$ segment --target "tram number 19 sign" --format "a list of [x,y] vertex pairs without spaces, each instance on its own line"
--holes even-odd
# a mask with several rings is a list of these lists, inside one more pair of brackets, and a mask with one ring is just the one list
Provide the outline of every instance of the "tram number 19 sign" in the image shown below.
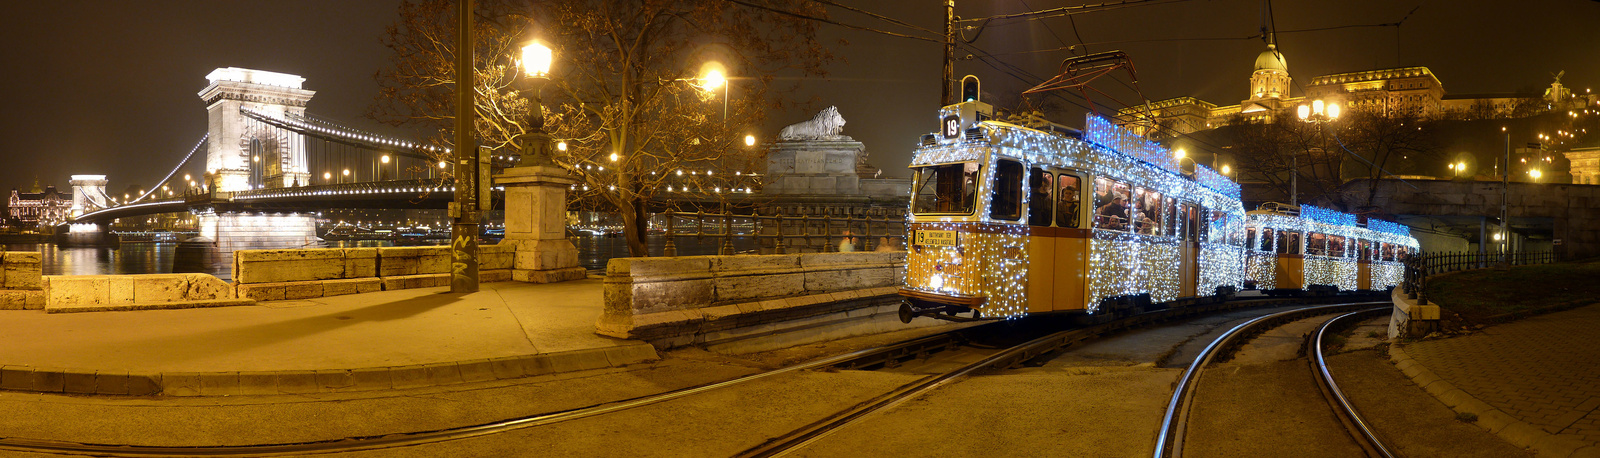
[[958,242],[957,233],[953,231],[929,230],[917,230],[914,234],[914,245],[937,247],[956,247]]
[[960,136],[960,129],[961,121],[959,115],[948,115],[943,118],[941,122],[942,125],[941,130],[942,134],[945,139],[953,139]]

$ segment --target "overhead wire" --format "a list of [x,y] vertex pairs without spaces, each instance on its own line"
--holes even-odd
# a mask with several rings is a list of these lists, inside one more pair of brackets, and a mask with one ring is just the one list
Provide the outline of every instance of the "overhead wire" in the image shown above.
[[847,24],[829,19],[797,13],[741,0],[724,0],[724,1],[740,5],[798,18],[820,22],[858,30],[904,38],[933,42],[938,43],[943,41],[937,39],[903,34],[869,27]]

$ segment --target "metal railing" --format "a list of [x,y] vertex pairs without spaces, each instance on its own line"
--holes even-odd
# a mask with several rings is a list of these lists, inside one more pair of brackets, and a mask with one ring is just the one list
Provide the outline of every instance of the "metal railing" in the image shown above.
[[1525,252],[1496,252],[1445,252],[1423,253],[1405,257],[1402,261],[1404,272],[1402,287],[1408,298],[1417,300],[1419,305],[1428,305],[1426,289],[1429,276],[1443,273],[1497,267],[1501,266],[1546,264],[1561,261],[1560,253],[1553,251]]
[[[901,216],[884,214],[876,209],[840,209],[819,215],[794,213],[778,210],[765,216],[756,211],[748,214],[667,211],[663,213],[666,221],[663,256],[677,256],[677,249],[675,239],[679,237],[722,238],[719,254],[724,255],[736,254],[732,241],[734,237],[754,237],[757,241],[772,240],[773,254],[786,254],[791,251],[802,252],[812,249],[825,252],[837,252],[847,237],[862,241],[852,246],[855,251],[872,251],[877,248],[877,239],[900,240],[902,245],[905,238],[905,219]],[[740,234],[735,230],[735,220],[746,220],[738,225],[747,228],[747,232]],[[680,219],[686,219],[692,226],[677,224]],[[799,241],[801,246],[790,246]]]

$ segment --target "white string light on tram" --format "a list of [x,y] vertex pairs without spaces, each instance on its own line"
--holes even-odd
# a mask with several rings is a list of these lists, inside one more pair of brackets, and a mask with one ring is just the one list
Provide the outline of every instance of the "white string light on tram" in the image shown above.
[[[913,166],[975,161],[987,156],[986,167],[993,171],[1000,155],[1019,158],[1028,165],[1048,164],[1083,170],[1093,170],[1101,176],[1136,183],[1170,196],[1183,196],[1225,216],[1222,225],[1197,256],[1199,292],[1213,291],[1220,286],[1242,287],[1245,251],[1226,242],[1229,233],[1243,233],[1243,215],[1237,184],[1208,170],[1215,178],[1199,173],[1194,181],[1180,176],[1167,150],[1147,141],[1136,143],[1125,140],[1132,134],[1091,114],[1085,134],[1086,142],[998,122],[978,123],[985,145],[969,141],[922,148],[914,157]],[[1179,296],[1180,249],[1175,239],[1156,237],[1147,243],[1140,235],[1094,229],[1088,283],[1090,302],[1084,305],[1092,314],[1104,298],[1149,293],[1153,301],[1167,301]],[[958,280],[971,280],[971,274],[953,276],[948,272],[917,272],[928,265],[909,266],[908,282],[920,273],[928,274],[935,290],[961,295],[987,295],[986,311],[992,315],[1014,317],[1026,314],[1026,263],[1003,256],[1009,252],[1027,253],[1027,226],[1009,221],[997,221],[982,213],[979,221],[1002,231],[994,234],[965,233],[964,246],[985,266],[992,266],[981,289]],[[932,249],[931,269],[953,266],[961,271],[959,250],[926,247],[923,254]],[[1138,150],[1139,158],[1120,153],[1107,143],[1127,145]],[[935,223],[927,226],[936,230],[956,230],[956,225]],[[1023,193],[1022,208],[1027,208],[1031,193]],[[993,189],[994,173],[990,173],[987,189]],[[951,113],[947,108],[940,117]],[[947,216],[940,223],[951,222]]]

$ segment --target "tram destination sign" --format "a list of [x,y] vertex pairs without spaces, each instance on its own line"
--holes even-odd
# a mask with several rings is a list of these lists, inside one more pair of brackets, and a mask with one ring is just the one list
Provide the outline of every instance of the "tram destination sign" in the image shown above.
[[914,244],[924,246],[947,247],[953,248],[957,246],[958,238],[956,231],[934,230],[916,230],[914,236]]

